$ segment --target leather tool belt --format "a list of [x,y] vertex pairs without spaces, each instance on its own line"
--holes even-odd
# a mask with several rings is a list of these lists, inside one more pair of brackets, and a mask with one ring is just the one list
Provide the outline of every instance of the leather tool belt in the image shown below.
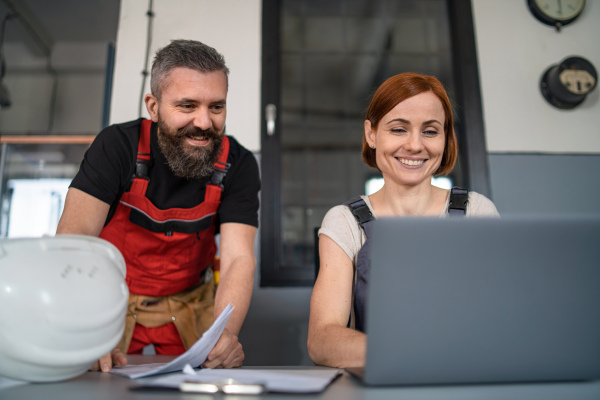
[[125,355],[130,345],[136,323],[148,328],[159,327],[172,322],[176,327],[186,349],[192,346],[212,324],[214,320],[214,303],[215,289],[214,282],[211,280],[186,290],[172,295],[164,296],[150,296],[133,294],[129,294],[129,303],[124,332],[118,347]]

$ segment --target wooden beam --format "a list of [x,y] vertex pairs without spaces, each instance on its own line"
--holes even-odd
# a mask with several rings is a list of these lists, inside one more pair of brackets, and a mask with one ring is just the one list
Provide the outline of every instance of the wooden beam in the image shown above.
[[0,137],[0,144],[15,144],[88,144],[92,143],[96,136],[94,135],[9,135],[11,136],[4,135]]

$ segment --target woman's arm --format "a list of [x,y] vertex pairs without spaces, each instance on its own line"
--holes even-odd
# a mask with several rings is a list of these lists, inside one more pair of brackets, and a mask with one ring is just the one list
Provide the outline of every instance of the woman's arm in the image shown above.
[[352,287],[354,271],[353,263],[348,256],[332,239],[325,235],[320,235],[319,241],[320,267],[318,276],[311,297],[308,339],[307,343],[309,355],[315,364],[336,367],[350,367],[361,366],[365,365],[366,345],[366,334],[346,327],[352,307]]

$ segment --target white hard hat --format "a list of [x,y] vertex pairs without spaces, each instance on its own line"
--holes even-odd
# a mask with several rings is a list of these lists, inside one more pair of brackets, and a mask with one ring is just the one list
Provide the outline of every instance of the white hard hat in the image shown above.
[[0,374],[10,378],[38,382],[64,380],[81,374],[88,370],[93,363],[116,347],[123,333],[129,293],[125,280],[126,268],[124,259],[118,249],[109,242],[95,237],[76,235],[61,235],[54,237],[19,239],[0,239]]

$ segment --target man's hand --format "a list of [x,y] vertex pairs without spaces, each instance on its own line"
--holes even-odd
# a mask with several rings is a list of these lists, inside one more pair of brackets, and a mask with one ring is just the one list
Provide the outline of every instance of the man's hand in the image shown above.
[[119,349],[114,349],[109,353],[99,359],[90,369],[92,371],[96,371],[100,370],[103,372],[108,372],[112,369],[113,365],[120,366],[125,366],[127,363],[127,359]]
[[202,367],[211,368],[228,368],[241,366],[245,356],[237,335],[240,331],[248,310],[252,293],[256,263],[253,247],[257,229],[256,227],[239,223],[223,223],[220,227],[220,252],[221,256],[220,273],[220,281],[215,295],[214,312],[215,319],[220,315],[229,303],[235,306],[227,324],[217,344],[211,351]]
[[201,366],[204,368],[227,368],[240,367],[245,357],[242,347],[238,340],[238,337],[230,333],[226,327],[219,340],[208,356],[206,362]]

